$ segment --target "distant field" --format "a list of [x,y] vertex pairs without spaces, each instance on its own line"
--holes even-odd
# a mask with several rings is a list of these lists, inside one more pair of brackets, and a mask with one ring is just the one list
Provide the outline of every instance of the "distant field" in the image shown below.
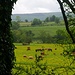
[[30,30],[35,34],[39,35],[40,32],[44,31],[51,34],[49,35],[53,35],[52,36],[56,34],[56,31],[60,29],[61,30],[65,30],[65,27],[63,26],[38,26],[34,27],[20,27],[20,29],[24,31],[25,30]]
[[31,26],[31,22],[20,22],[20,26]]
[[[54,22],[42,22],[42,25],[45,26],[59,26],[57,25],[63,26],[64,24],[64,22],[62,21],[58,24]],[[33,22],[20,22],[20,26],[21,26],[25,27],[23,26],[27,27],[28,25],[28,27],[32,25],[30,24]]]
[[[65,30],[65,26],[63,26],[64,25],[63,22],[60,22],[61,25],[57,24],[55,22],[46,22],[46,23],[43,23],[43,25],[42,26],[31,26],[31,22],[20,22],[20,29],[24,31],[24,30],[27,30],[28,31],[29,30],[31,30],[35,35],[36,38],[39,35],[40,32],[44,31],[44,32],[50,33],[51,36],[54,36],[56,33],[56,31],[60,29],[60,30]],[[62,25],[63,24],[63,25]]]

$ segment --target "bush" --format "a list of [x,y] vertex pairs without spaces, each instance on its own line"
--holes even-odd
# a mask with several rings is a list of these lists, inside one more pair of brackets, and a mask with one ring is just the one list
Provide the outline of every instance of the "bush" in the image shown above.
[[35,18],[32,22],[31,25],[34,26],[41,25],[42,23],[43,22],[39,19]]

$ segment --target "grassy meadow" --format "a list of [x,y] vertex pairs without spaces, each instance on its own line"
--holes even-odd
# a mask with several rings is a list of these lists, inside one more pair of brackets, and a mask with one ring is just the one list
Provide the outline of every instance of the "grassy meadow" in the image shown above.
[[[31,30],[35,35],[36,36],[38,36],[40,32],[44,31],[45,32],[50,33],[51,36],[54,36],[55,35],[57,30],[66,30],[64,24],[62,23],[60,23],[61,25],[59,25],[54,22],[49,22],[45,24],[43,22],[43,25],[39,26],[31,26],[31,22],[21,22],[20,24],[20,28],[19,29],[23,31],[25,31],[23,30],[27,31]],[[62,24],[63,24],[64,25],[62,25]]]
[[[64,66],[64,67],[69,65],[71,62],[71,60],[67,58],[62,55],[63,53],[63,48],[61,46],[63,45],[55,44],[33,44],[33,43],[29,45],[23,45],[20,43],[14,43],[17,48],[18,49],[15,49],[16,63],[16,64],[23,65],[23,66],[26,65],[34,65],[35,63],[35,54],[40,55],[41,55],[41,52],[44,52],[43,59],[40,63],[44,64],[46,61],[46,65],[50,67],[53,67]],[[39,49],[40,48],[40,49],[44,48],[46,50],[42,51],[37,51],[37,52],[34,50]],[[53,51],[48,51],[47,48],[53,49],[51,50]],[[30,56],[34,57],[31,59],[29,59],[29,55]],[[27,50],[28,47],[30,47],[30,50]],[[65,75],[67,74],[62,74]],[[61,73],[60,75],[62,75]],[[69,75],[71,75],[70,73]],[[25,56],[27,57],[24,57]]]
[[[51,65],[51,64],[54,65],[52,64],[56,65],[57,64],[58,65],[62,65],[63,64],[65,59],[62,54],[63,50],[64,49],[60,46],[62,45],[54,44],[35,44],[27,45],[25,46],[20,43],[21,44],[16,44],[17,49],[15,49],[16,61],[16,63],[26,63],[30,64],[32,62],[28,62],[30,61],[34,62],[35,58],[35,55],[36,54],[40,55],[41,51],[36,52],[35,50],[38,49],[43,49],[41,48],[47,49],[48,48],[52,49],[52,52],[47,50],[44,50],[45,55],[44,56],[44,63],[46,60],[48,64]],[[34,58],[33,60],[27,58],[29,57],[27,56],[33,56]],[[30,50],[27,50],[27,47],[30,47]],[[27,57],[25,58],[22,56],[26,55]],[[55,51],[55,49],[56,49],[56,50]],[[61,64],[59,64],[59,63],[60,63]]]
[[57,30],[65,30],[65,27],[63,26],[38,26],[34,27],[20,27],[20,29],[24,31],[24,30],[28,30],[26,31],[30,30],[36,35],[34,36],[38,36],[40,32],[44,31],[45,32],[50,33],[51,36],[54,36],[55,35]]
[[[15,51],[14,49],[16,58],[16,63],[17,65],[21,65],[26,67],[27,66],[35,65],[35,58],[36,60],[35,56],[36,54],[40,56],[43,51],[44,53],[45,54],[41,56],[43,56],[43,60],[42,60],[39,62],[43,64],[46,63],[46,65],[53,68],[54,67],[60,67],[60,66],[64,67],[69,66],[72,61],[70,60],[72,59],[68,59],[68,58],[63,56],[63,48],[61,44],[60,45],[58,44],[42,44],[32,43],[29,45],[22,45],[22,43],[14,43],[14,44],[16,47]],[[38,36],[41,31],[44,31],[50,33],[51,36],[54,36],[55,35],[57,30],[65,30],[65,27],[63,26],[50,26],[52,25],[44,26],[36,26],[34,27],[30,26],[30,23],[21,23],[20,28],[20,30],[24,30],[22,31],[26,30],[30,30],[35,34],[37,34],[34,36]],[[66,70],[65,68],[66,72],[63,70],[65,69],[60,69],[59,68],[59,72],[62,72],[62,70],[64,71],[64,73],[59,75],[72,75],[72,72],[69,71],[69,74],[66,73],[67,72],[67,68]],[[36,49],[45,49],[42,51],[37,51],[36,53]],[[30,49],[31,50],[27,50],[28,46]],[[26,75],[24,73],[22,74],[18,74],[21,75]],[[52,49],[52,51],[47,50],[49,49]],[[29,56],[34,57],[30,59],[29,57],[31,57]],[[72,66],[74,66],[73,64]],[[57,73],[56,75],[58,75]]]

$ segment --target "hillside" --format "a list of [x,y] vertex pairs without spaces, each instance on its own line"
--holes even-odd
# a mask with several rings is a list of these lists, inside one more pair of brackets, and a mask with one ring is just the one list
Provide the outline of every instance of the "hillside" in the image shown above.
[[61,12],[52,12],[50,13],[38,13],[26,14],[12,14],[12,16],[11,16],[13,21],[16,21],[16,16],[19,16],[21,20],[21,21],[25,21],[26,18],[28,21],[31,21],[35,18],[39,18],[37,19],[43,20],[47,17],[54,15],[58,17],[62,17],[62,16]]

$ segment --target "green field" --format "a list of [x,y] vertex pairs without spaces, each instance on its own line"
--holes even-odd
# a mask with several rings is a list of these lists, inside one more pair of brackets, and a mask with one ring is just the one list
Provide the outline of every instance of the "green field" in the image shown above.
[[33,27],[20,27],[20,29],[24,31],[25,30],[30,30],[35,34],[39,35],[40,32],[44,31],[48,33],[50,33],[51,36],[55,35],[57,30],[65,30],[65,27],[63,26],[37,26]]
[[[41,56],[43,56],[43,60],[40,61],[41,64],[47,63],[45,64],[49,67],[47,68],[51,68],[51,69],[55,67],[67,67],[68,66],[69,68],[71,61],[72,63],[72,60],[67,58],[68,57],[64,57],[63,54],[63,50],[62,45],[56,44],[37,44],[34,42],[29,45],[22,45],[22,43],[14,43],[17,48],[18,49],[15,49],[16,62],[16,66],[17,64],[19,66],[20,65],[25,68],[26,68],[27,65],[30,69],[30,65],[31,66],[35,65],[35,59],[36,61],[35,55],[36,55],[40,56],[41,54],[41,52],[44,52],[44,55]],[[40,33],[40,32],[44,31],[45,32],[50,33],[51,37],[52,36],[56,35],[56,31],[59,30],[65,30],[65,26],[48,26],[50,25],[46,26],[33,26],[35,27],[31,26],[30,27],[30,23],[27,23],[28,24],[26,27],[26,23],[20,23],[22,24],[21,25],[19,29],[23,31],[27,31],[31,30],[33,34],[34,32],[36,38]],[[57,73],[57,71],[61,72],[64,71],[64,72],[65,73],[61,74],[60,75],[67,75],[67,72],[66,74],[67,71],[67,69],[62,68],[61,70],[60,68],[55,72]],[[41,51],[36,52],[36,49],[44,49],[44,51]],[[69,71],[69,75],[72,75],[72,72]],[[48,51],[49,48],[53,50],[52,51]],[[30,47],[30,50],[27,50],[28,47]],[[30,56],[34,58],[30,59],[29,58]],[[73,67],[75,64],[74,64],[70,67]],[[19,74],[22,75],[26,75],[24,74]],[[57,75],[58,75],[58,74],[55,74]],[[64,70],[66,70],[66,71],[65,71]]]
[[20,22],[20,26],[31,26],[31,22]]
[[[64,67],[69,65],[71,62],[71,60],[67,58],[62,55],[63,49],[61,46],[62,45],[56,44],[32,44],[24,46],[20,43],[19,44],[15,44],[17,48],[18,49],[15,49],[16,63],[17,64],[24,65],[22,66],[27,65],[34,65],[35,61],[34,63],[35,59],[35,54],[40,55],[41,53],[41,51],[36,52],[35,50],[39,48],[42,48],[40,49],[45,48],[43,49],[51,48],[52,50],[52,52],[47,50],[42,51],[46,54],[42,56],[44,57],[43,60],[42,59],[41,63],[45,63],[46,61],[47,66],[53,67],[64,66]],[[33,58],[34,59],[29,59],[29,56],[32,56]],[[30,47],[30,50],[27,50],[28,47]],[[63,75],[65,74],[61,74],[59,75]],[[26,57],[24,57],[25,54]],[[56,51],[55,49],[56,47]],[[71,75],[70,73],[69,75]]]
[[[45,53],[46,54],[44,59],[46,60],[44,61],[48,61],[49,66],[51,64],[57,65],[55,64],[59,65],[59,62],[61,66],[63,64],[61,63],[65,63],[61,61],[65,61],[63,60],[65,59],[61,54],[63,51],[62,47],[60,45],[54,44],[33,44],[25,46],[24,47],[21,43],[16,45],[17,49],[15,49],[16,61],[16,63],[30,63],[29,61],[31,61],[29,59],[22,57],[25,55],[29,56],[33,56],[35,59],[35,55],[36,53],[39,54],[41,53],[39,52],[34,51],[39,48],[43,49],[42,48],[43,46],[44,49],[49,48],[53,49],[52,50],[52,52],[50,51],[45,50]],[[27,47],[30,47],[31,50],[27,51]],[[57,48],[57,50],[54,49]],[[55,53],[55,54],[54,55],[54,53]],[[63,59],[62,60],[62,58],[63,58]],[[28,59],[28,62],[27,61]],[[33,60],[32,59],[32,61],[33,61]],[[53,61],[52,62],[52,60],[53,60]]]
[[34,36],[38,36],[40,32],[44,31],[45,32],[50,33],[51,36],[53,36],[57,33],[55,32],[60,29],[61,30],[65,30],[65,27],[63,22],[61,22],[58,24],[54,23],[56,22],[51,22],[43,23],[42,25],[38,26],[31,26],[31,22],[20,22],[20,28],[19,29],[24,31],[25,30],[30,30],[36,35]]

